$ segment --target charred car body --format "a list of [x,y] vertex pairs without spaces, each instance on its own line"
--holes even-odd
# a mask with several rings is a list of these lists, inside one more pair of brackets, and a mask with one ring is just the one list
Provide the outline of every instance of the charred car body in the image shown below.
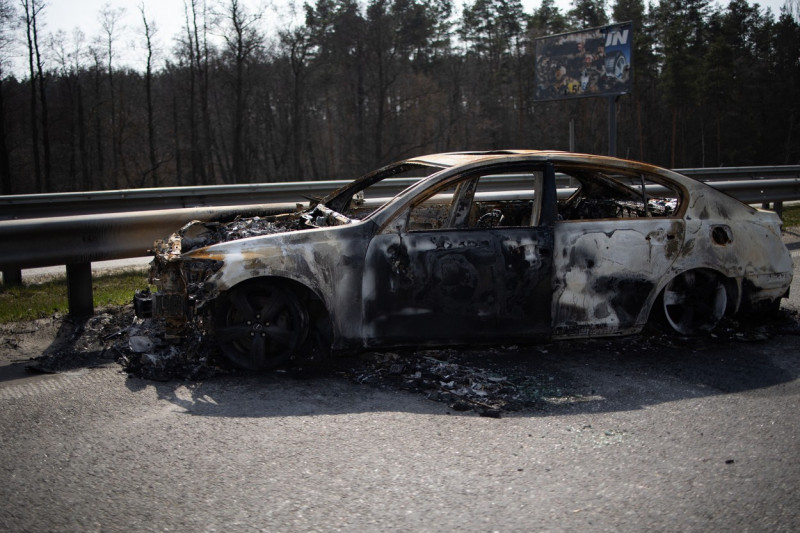
[[[254,369],[269,368],[310,353],[389,346],[517,342],[636,333],[654,318],[683,335],[711,330],[725,314],[777,308],[792,282],[792,260],[781,238],[781,221],[776,214],[747,206],[694,179],[650,165],[606,157],[539,151],[441,153],[407,160],[376,170],[298,213],[221,223],[190,223],[165,241],[156,242],[150,277],[158,292],[136,293],[137,315],[165,318],[168,334],[178,339],[191,328],[200,328],[217,339],[224,355],[238,366]],[[424,177],[389,200],[373,192],[385,178],[411,174]],[[516,179],[516,190],[502,193],[487,191],[494,179]],[[576,185],[567,198],[556,190],[556,175]]]

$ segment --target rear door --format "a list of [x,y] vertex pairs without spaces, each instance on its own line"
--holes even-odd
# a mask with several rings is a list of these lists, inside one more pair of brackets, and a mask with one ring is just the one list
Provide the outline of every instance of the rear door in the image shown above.
[[555,237],[553,324],[553,337],[610,335],[635,331],[644,324],[662,278],[666,275],[683,248],[687,231],[682,216],[683,195],[678,187],[656,176],[612,167],[558,166],[559,173],[572,179],[580,185],[571,197],[559,205]]

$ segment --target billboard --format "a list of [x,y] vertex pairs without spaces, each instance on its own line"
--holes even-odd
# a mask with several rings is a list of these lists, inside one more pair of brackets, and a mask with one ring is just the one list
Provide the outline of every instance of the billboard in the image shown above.
[[630,93],[632,85],[632,44],[633,38],[632,23],[628,22],[536,39],[535,44],[535,100],[557,100],[596,96],[610,96]]

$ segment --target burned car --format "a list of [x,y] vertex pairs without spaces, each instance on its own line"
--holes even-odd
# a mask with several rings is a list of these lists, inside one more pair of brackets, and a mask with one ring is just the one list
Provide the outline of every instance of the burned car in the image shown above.
[[[269,368],[309,354],[392,346],[509,343],[638,333],[650,321],[656,321],[684,336],[709,331],[727,314],[775,310],[788,292],[794,267],[781,237],[781,221],[775,213],[750,207],[694,179],[650,165],[607,157],[543,151],[497,151],[436,154],[405,160],[366,175],[303,210],[278,216],[190,224],[155,246],[150,278],[157,292],[142,291],[135,296],[137,315],[166,319],[167,334],[176,340],[196,328],[216,339],[224,355],[238,366],[251,369]],[[398,177],[416,177],[405,190],[388,199],[383,185]]]

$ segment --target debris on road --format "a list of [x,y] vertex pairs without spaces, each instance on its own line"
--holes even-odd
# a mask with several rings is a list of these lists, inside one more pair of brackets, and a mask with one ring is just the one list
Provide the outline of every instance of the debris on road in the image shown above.
[[[444,403],[454,412],[473,412],[483,417],[499,418],[505,413],[523,410],[544,410],[557,405],[594,401],[594,383],[578,383],[567,362],[585,356],[587,361],[598,361],[604,358],[636,358],[632,368],[642,368],[643,361],[654,362],[665,350],[698,353],[720,345],[763,342],[777,335],[800,335],[800,323],[796,312],[783,310],[778,319],[766,323],[726,321],[711,334],[703,337],[682,337],[655,331],[624,338],[609,338],[526,346],[491,347],[468,349],[411,349],[389,352],[370,352],[344,357],[333,357],[314,366],[303,365],[289,376],[309,371],[314,375],[338,375],[358,384],[419,394],[433,401]],[[216,374],[242,372],[231,367],[219,354],[215,344],[198,330],[178,344],[166,341],[163,321],[135,318],[131,305],[120,308],[108,308],[86,320],[76,321],[60,316],[0,328],[9,351],[24,351],[24,343],[37,340],[35,351],[45,354],[35,358],[26,366],[33,372],[66,372],[81,368],[90,368],[117,362],[129,376],[158,381],[210,379]],[[52,340],[48,346],[43,340],[48,334]]]
[[122,339],[116,343],[116,351],[120,354],[118,362],[129,375],[156,381],[165,381],[186,379],[191,380],[206,379],[225,370],[215,363],[217,362],[215,343],[209,342],[203,334],[199,332],[186,336],[180,343],[166,342],[165,327],[162,321],[134,318],[126,339]]
[[428,399],[446,403],[455,411],[476,411],[484,416],[499,417],[500,411],[515,411],[527,408],[541,408],[546,399],[565,395],[566,391],[554,386],[552,376],[530,372],[531,365],[520,366],[504,365],[502,373],[488,367],[499,358],[518,356],[519,348],[514,346],[509,348],[491,348],[480,350],[410,350],[405,352],[367,353],[343,372],[354,382],[388,388],[396,388],[425,395]]
[[124,322],[131,319],[131,313],[124,317],[116,308],[99,311],[96,315],[83,320],[77,320],[57,315],[49,319],[39,319],[32,329],[33,335],[42,336],[42,331],[55,330],[53,342],[43,350],[43,355],[34,359],[25,368],[30,372],[53,373],[67,372],[81,368],[92,368],[116,362],[117,355],[110,344],[102,340],[113,332],[125,328]]

